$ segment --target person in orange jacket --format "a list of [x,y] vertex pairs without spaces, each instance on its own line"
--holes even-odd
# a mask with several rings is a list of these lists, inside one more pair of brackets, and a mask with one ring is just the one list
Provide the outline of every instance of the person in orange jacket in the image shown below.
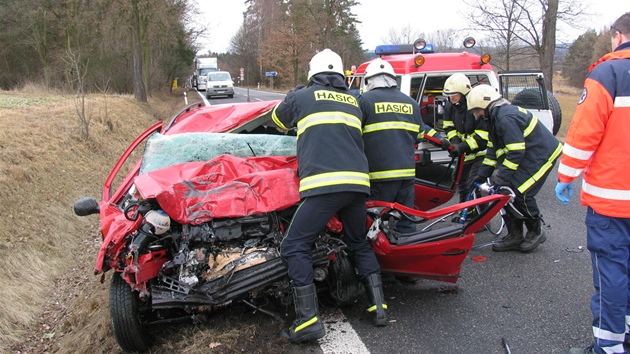
[[568,353],[626,353],[623,343],[629,344],[628,326],[630,322],[630,183],[630,142],[627,138],[630,134],[630,11],[617,19],[610,28],[612,51],[605,55],[590,67],[581,98],[578,104],[566,137],[558,171],[557,198],[564,204],[568,204],[573,195],[573,181],[584,173],[580,198],[581,204],[587,207],[585,222],[587,230],[587,247],[591,255],[593,270],[593,282],[595,289],[590,305],[593,315],[594,344],[585,349],[575,347]]

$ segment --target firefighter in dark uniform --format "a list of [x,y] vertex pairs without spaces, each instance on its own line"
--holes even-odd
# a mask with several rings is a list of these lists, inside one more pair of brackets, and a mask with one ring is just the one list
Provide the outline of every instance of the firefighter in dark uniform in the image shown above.
[[[486,156],[475,180],[482,183],[490,176],[494,186],[509,186],[515,193],[514,206],[520,215],[515,215],[510,208],[506,208],[505,220],[508,234],[499,241],[494,243],[492,249],[497,252],[515,250],[531,252],[547,239],[542,228],[542,218],[535,197],[540,190],[562,151],[562,145],[544,125],[530,112],[507,101],[490,85],[480,85],[473,88],[467,96],[468,107],[477,119],[482,118],[488,122],[489,144]],[[523,239],[523,221],[528,230]]]
[[325,332],[322,320],[318,316],[316,290],[313,281],[313,271],[311,253],[312,247],[318,235],[332,217],[337,213],[343,225],[344,238],[360,279],[364,283],[370,304],[368,310],[372,314],[374,324],[380,326],[387,324],[385,303],[382,288],[379,264],[366,238],[366,200],[370,187],[367,160],[363,150],[364,146],[361,134],[361,113],[356,99],[345,86],[341,57],[329,49],[325,49],[314,56],[309,63],[308,87],[291,90],[282,102],[275,107],[272,113],[272,120],[281,129],[297,128],[297,148],[299,187],[301,201],[281,245],[281,255],[288,268],[295,303],[296,319],[290,328],[283,331],[282,335],[293,343],[309,341],[323,337]]
[[[477,120],[467,108],[466,96],[472,88],[469,78],[462,73],[455,73],[446,80],[442,93],[449,98],[446,103],[444,109],[443,127],[446,134],[446,140],[443,140],[443,147],[453,146],[449,151],[452,158],[464,154],[464,162],[462,174],[458,186],[459,202],[465,202],[468,194],[473,186],[473,179],[475,178],[485,156],[488,143],[488,134],[485,121],[481,119]],[[455,219],[459,222],[459,215]]]
[[[359,98],[359,105],[363,113],[363,139],[365,143],[365,151],[369,164],[370,183],[371,187],[369,199],[390,202],[396,202],[413,209],[415,198],[414,184],[415,178],[415,159],[414,146],[424,125],[417,102],[397,89],[396,77],[392,65],[378,57],[367,66],[364,77],[364,92]],[[416,231],[415,223],[405,220],[400,220],[396,226],[397,231],[404,235]]]

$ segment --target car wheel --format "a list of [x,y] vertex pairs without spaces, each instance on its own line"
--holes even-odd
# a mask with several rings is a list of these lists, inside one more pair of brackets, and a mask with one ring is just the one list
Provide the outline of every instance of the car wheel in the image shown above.
[[550,109],[552,112],[554,126],[553,127],[553,133],[554,137],[558,133],[562,123],[562,112],[561,107],[556,97],[549,91],[547,93],[549,104]]
[[232,94],[228,95],[229,98],[233,98],[234,96],[234,94]]
[[344,307],[355,303],[361,292],[361,285],[356,276],[354,267],[346,254],[337,254],[336,258],[330,262],[328,276],[325,280],[328,286],[328,291],[323,292],[321,298],[322,302],[327,305],[337,307]]
[[[532,109],[541,107],[541,93],[535,89],[525,89],[519,93],[512,99],[512,103],[527,109]],[[553,120],[553,130],[552,132],[554,136],[558,133],[562,122],[562,113],[560,105],[557,99],[551,91],[547,91],[547,97]]]
[[110,309],[110,314],[116,339],[121,348],[127,352],[143,352],[147,351],[151,343],[148,336],[145,332],[142,319],[144,313],[140,310],[143,305],[138,296],[138,292],[132,290],[119,273],[115,273],[112,278],[109,301]]

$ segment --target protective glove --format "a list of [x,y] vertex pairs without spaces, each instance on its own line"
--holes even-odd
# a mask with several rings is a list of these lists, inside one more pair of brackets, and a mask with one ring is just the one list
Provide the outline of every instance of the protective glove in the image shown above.
[[450,141],[446,138],[442,138],[442,142],[441,147],[443,150],[448,150],[451,145]]
[[455,158],[460,156],[460,154],[459,145],[451,145],[451,147],[448,151],[450,157]]
[[497,187],[502,186],[511,186],[511,183],[507,180],[503,178],[500,174],[496,173],[491,177],[492,185]]
[[568,205],[570,200],[573,196],[573,185],[572,183],[568,183],[558,182],[555,188],[555,192],[557,197],[564,205]]
[[483,184],[487,182],[487,177],[478,175],[474,178],[473,182],[473,186],[475,185],[479,185]]

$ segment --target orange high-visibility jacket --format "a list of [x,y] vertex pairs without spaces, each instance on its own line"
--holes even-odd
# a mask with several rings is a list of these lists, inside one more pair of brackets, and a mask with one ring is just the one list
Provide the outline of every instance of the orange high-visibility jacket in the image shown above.
[[630,218],[630,41],[621,45],[614,51],[605,55],[589,68],[589,73],[585,81],[583,92],[567,134],[558,171],[560,182],[571,182],[584,172],[581,196],[581,204],[590,207],[598,213],[613,217]]

